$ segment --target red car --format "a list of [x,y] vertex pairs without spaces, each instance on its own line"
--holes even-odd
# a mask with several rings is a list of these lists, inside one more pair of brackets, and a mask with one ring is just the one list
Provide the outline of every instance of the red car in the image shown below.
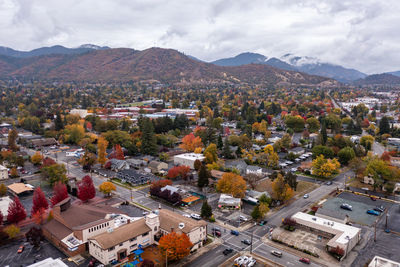
[[310,264],[310,259],[306,258],[300,258],[299,261],[307,264]]
[[21,245],[18,250],[17,253],[22,253],[24,249],[24,247],[25,246]]

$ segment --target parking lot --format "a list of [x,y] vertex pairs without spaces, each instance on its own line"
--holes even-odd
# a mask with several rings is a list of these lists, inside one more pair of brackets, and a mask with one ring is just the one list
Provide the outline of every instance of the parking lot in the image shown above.
[[[366,214],[367,210],[372,209],[378,205],[378,203],[375,203],[372,205],[366,201],[361,203],[362,199],[355,201],[345,194],[342,194],[337,197],[328,199],[327,201],[323,203],[323,209],[328,212],[330,211],[334,214],[345,214],[349,216],[351,222],[363,225],[372,226],[378,218],[383,215],[377,216]],[[343,204],[346,203],[352,206],[352,211],[346,210],[339,207]],[[359,197],[361,196],[356,196]]]
[[[69,266],[76,266],[76,264],[69,262],[64,254],[51,244],[49,242],[45,241],[42,243],[39,249],[33,248],[33,246],[28,243],[24,242],[26,240],[17,240],[5,245],[0,247],[0,266],[4,267],[5,266],[16,267],[30,265],[36,261],[40,261],[50,257],[54,259],[59,258],[63,259],[63,262]],[[25,247],[24,251],[19,254],[17,252],[20,245],[24,245]],[[87,263],[85,263],[80,266],[87,266]]]

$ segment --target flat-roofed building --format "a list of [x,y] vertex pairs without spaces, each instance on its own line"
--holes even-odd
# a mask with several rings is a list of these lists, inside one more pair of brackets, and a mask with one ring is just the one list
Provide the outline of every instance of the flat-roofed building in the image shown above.
[[4,167],[6,166],[0,165],[0,180],[8,179],[9,178],[8,173],[8,168]]
[[311,231],[314,233],[322,236],[329,239],[329,240],[326,246],[328,250],[339,248],[343,249],[344,253],[344,257],[357,245],[361,238],[361,229],[356,227],[337,222],[324,218],[316,216],[301,212],[298,212],[291,217],[291,218],[295,220],[297,226]]
[[174,164],[179,165],[183,165],[188,166],[192,169],[194,169],[194,162],[197,160],[202,161],[206,158],[201,154],[191,153],[184,153],[186,154],[181,154],[174,156]]
[[400,267],[400,263],[395,261],[378,256],[375,256],[371,261],[368,266],[369,267]]

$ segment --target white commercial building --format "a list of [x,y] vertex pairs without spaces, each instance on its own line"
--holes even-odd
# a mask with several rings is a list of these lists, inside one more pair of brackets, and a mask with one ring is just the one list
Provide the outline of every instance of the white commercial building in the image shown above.
[[70,112],[71,115],[78,115],[82,118],[84,118],[89,115],[88,111],[85,109],[72,109]]
[[191,153],[184,153],[186,154],[182,154],[174,156],[174,164],[177,165],[183,165],[188,166],[192,169],[194,169],[194,162],[197,160],[202,161],[206,158],[201,154]]
[[369,267],[400,267],[400,263],[398,262],[393,261],[389,259],[384,258],[379,256],[375,256],[371,261],[368,266]]
[[2,165],[0,165],[0,180],[8,179],[9,178],[8,173],[8,168],[7,168]]
[[338,247],[344,250],[344,256],[346,256],[351,249],[360,241],[361,237],[361,229],[359,228],[340,223],[320,217],[301,212],[298,212],[291,217],[291,218],[295,220],[297,225],[312,231],[314,233],[325,237],[329,239],[327,246],[328,250],[337,248]]

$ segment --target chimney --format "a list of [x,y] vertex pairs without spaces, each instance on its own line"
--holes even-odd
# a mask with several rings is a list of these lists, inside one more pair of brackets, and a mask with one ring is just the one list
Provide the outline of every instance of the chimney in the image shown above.
[[130,219],[127,219],[127,224],[131,223],[130,222]]
[[171,229],[171,233],[174,232],[174,228],[172,226]]

